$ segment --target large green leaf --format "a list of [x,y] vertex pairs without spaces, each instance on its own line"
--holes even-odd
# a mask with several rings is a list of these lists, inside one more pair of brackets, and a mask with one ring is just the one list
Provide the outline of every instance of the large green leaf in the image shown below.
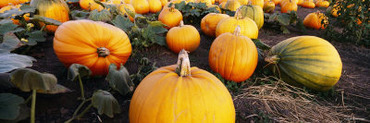
[[107,116],[112,118],[114,115],[114,113],[120,113],[121,111],[120,106],[118,102],[114,97],[112,94],[107,91],[101,90],[99,90],[95,92],[92,97],[92,103],[93,107],[94,107],[98,110],[98,114],[100,115],[102,114],[106,114]]
[[0,45],[0,49],[3,49],[1,50],[0,51],[0,53],[4,53],[2,52],[1,51],[5,51],[9,52],[12,51],[17,48],[23,45],[15,34],[11,32],[7,32],[9,33],[4,34],[3,41]]
[[134,88],[134,83],[131,81],[129,73],[125,67],[121,64],[120,69],[117,70],[117,66],[115,64],[111,64],[109,67],[109,72],[106,78],[106,79],[109,83],[109,86],[114,90],[118,91],[121,95],[125,95],[128,93],[133,92]]
[[16,16],[22,16],[27,13],[34,13],[36,9],[36,8],[30,6],[28,5],[24,4],[19,8],[21,9],[16,8],[9,10],[5,11],[4,13],[0,14],[0,18],[8,18]]
[[115,24],[113,25],[123,30],[125,31],[123,32],[127,32],[125,33],[129,32],[134,25],[134,23],[133,23],[128,19],[130,18],[127,18],[122,15],[117,15],[113,21],[112,19],[112,23]]
[[28,67],[32,66],[34,60],[35,61],[37,60],[32,57],[24,55],[20,55],[13,53],[1,53],[0,56],[0,73],[3,73],[11,71],[15,69]]
[[27,38],[28,40],[27,44],[32,46],[37,44],[37,42],[42,42],[46,41],[46,38],[44,37],[46,34],[45,32],[41,31],[35,31],[31,32],[27,32],[24,34],[30,37]]
[[12,31],[16,28],[17,28],[18,25],[13,24],[13,21],[10,19],[4,19],[0,21],[0,35],[2,35],[8,32]]
[[57,25],[58,26],[62,24],[60,21],[54,19],[41,16],[37,15],[35,15],[31,18],[29,19],[32,20],[33,20],[45,23],[47,25]]
[[81,19],[87,19],[88,15],[89,17],[89,12],[86,12],[78,10],[74,10],[70,12],[71,14],[72,19],[76,20]]
[[36,90],[51,91],[57,84],[57,79],[54,75],[47,73],[41,73],[37,71],[28,68],[24,68],[22,69],[18,69],[12,72],[11,73],[10,75],[11,81],[16,87],[23,91],[28,92],[32,90]]
[[104,9],[100,11],[97,11],[96,9],[92,11],[91,11],[89,16],[88,19],[96,21],[101,21],[105,22],[110,21],[113,17],[113,15],[108,10]]
[[258,39],[252,39],[252,40],[256,46],[258,48],[264,50],[269,50],[272,48],[270,46],[264,43]]
[[58,84],[57,83],[54,87],[49,90],[37,90],[37,93],[50,94],[54,94],[65,93],[70,92],[72,91],[68,88],[62,85]]
[[81,78],[83,77],[87,77],[91,75],[92,73],[90,69],[86,66],[79,64],[73,64],[69,67],[68,71],[68,75],[67,78],[72,81],[74,81],[79,78],[78,77],[79,75]]
[[11,120],[12,120],[16,119],[19,114],[20,107],[19,105],[24,102],[24,100],[23,98],[13,94],[9,93],[0,93],[0,119]]

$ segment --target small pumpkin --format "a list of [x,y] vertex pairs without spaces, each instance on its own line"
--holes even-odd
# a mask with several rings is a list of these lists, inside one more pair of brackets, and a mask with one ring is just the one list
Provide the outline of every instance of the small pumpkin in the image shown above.
[[135,13],[135,9],[134,8],[131,4],[127,4],[123,3],[124,4],[119,4],[118,7],[119,11],[124,15],[126,14],[129,18],[131,22],[134,22],[134,17],[132,17],[126,12],[125,8]]
[[289,0],[283,4],[281,4],[281,13],[286,13],[292,11],[297,11],[297,7],[298,9],[297,4],[297,3],[292,0]]
[[[7,5],[9,6],[5,6],[0,9],[0,14],[5,12],[6,11],[14,9],[19,9],[17,10],[21,11],[20,7],[22,6],[20,5]],[[31,14],[27,13],[23,15],[23,18],[26,20],[24,21],[29,21],[30,17],[30,15]],[[19,20],[14,18],[11,18],[11,20],[12,20],[14,24],[20,25]]]
[[[93,0],[80,0],[79,3],[81,8],[87,10],[95,10],[95,9],[99,11],[103,10],[104,8],[104,7],[98,4]],[[104,2],[107,0],[100,0],[100,2]]]
[[264,0],[250,0],[252,5],[256,5],[261,7],[262,9],[264,6]]
[[231,123],[235,122],[235,110],[232,98],[229,92],[222,82],[212,74],[196,67],[190,67],[190,61],[187,53],[183,49],[179,55],[177,65],[173,65],[162,67],[149,74],[140,82],[133,95],[130,103],[129,112],[129,117],[130,123],[151,123],[160,122],[167,123],[175,121],[179,123],[205,122],[226,123]]
[[318,11],[317,12],[311,13],[306,16],[303,21],[304,26],[311,28],[318,29],[316,30],[321,29],[325,29],[326,25],[328,25],[329,24],[328,17],[324,14]]
[[162,4],[160,0],[148,0],[149,6],[149,11],[152,13],[156,13],[162,10]]
[[[38,11],[38,15],[57,20],[63,23],[69,20],[69,10],[68,6],[64,0],[32,0],[30,4],[31,6],[35,7]],[[45,29],[51,32],[55,32],[58,27],[58,26],[51,25],[47,25]],[[44,24],[44,23],[40,23],[42,27]]]
[[226,3],[224,8],[229,10],[231,11],[235,11],[242,5],[236,0],[228,0]]
[[332,6],[328,7],[328,9],[329,9],[331,14],[332,14],[333,17],[337,17],[342,13],[338,13],[340,9],[341,9],[339,5],[335,4]]
[[0,0],[0,8],[11,5],[16,5],[28,2],[30,2],[30,0]]
[[285,3],[290,2],[296,3],[298,6],[298,0],[281,0],[280,4],[282,7]]
[[59,59],[65,66],[69,67],[70,65],[75,63],[87,66],[91,70],[93,75],[105,75],[108,73],[109,65],[113,63],[117,66],[122,66],[119,64],[125,64],[130,55],[132,50],[130,41],[126,33],[120,29],[116,27],[106,23],[93,21],[89,20],[72,20],[64,23],[59,27],[55,33],[54,41],[53,46],[55,53]]
[[269,1],[265,1],[264,5],[263,10],[265,13],[272,13],[275,9],[275,3],[273,1],[267,0]]
[[302,4],[301,5],[302,7],[309,8],[315,8],[315,2],[314,4],[313,0],[304,0]]
[[325,7],[325,8],[329,7],[330,3],[328,1],[320,0],[316,0],[315,6],[320,7]]
[[158,17],[158,20],[162,22],[162,23],[168,25],[164,28],[170,29],[171,28],[179,25],[183,18],[181,12],[178,10],[174,8],[174,4],[173,6],[168,8],[164,8],[160,13]]
[[272,0],[275,4],[276,5],[280,4],[281,0]]
[[261,29],[264,23],[264,13],[261,7],[257,5],[244,5],[240,7],[240,10],[243,17],[247,17],[251,19],[257,24],[259,30],[260,29]]
[[257,65],[258,59],[258,54],[257,49],[255,45],[251,39],[247,37],[240,34],[240,27],[238,26],[235,30],[233,34],[229,32],[222,34],[215,39],[212,44],[209,53],[209,64],[213,71],[218,73],[227,80],[231,80],[236,82],[240,82],[244,81],[250,77],[253,73]]
[[149,6],[149,2],[146,0],[131,0],[130,3],[135,9],[135,12],[139,14],[144,14],[149,13],[150,9]]
[[297,37],[293,37],[285,40],[272,47],[267,56],[264,60],[270,63],[272,68],[281,78],[281,79],[290,84],[299,86],[303,85],[309,88],[320,91],[326,91],[336,84],[340,78],[342,70],[342,63],[339,54],[333,45],[327,41],[321,38],[313,36],[299,36]]
[[162,5],[162,9],[166,4],[167,6],[168,1],[169,0],[160,0]]
[[187,51],[191,52],[195,51],[198,47],[200,43],[200,35],[196,28],[190,25],[184,25],[183,21],[181,21],[180,24],[180,26],[171,28],[168,32],[166,36],[166,41],[167,45],[173,52],[178,53],[183,49],[184,49]]
[[220,14],[222,12],[220,7],[217,5],[211,5],[206,8],[214,8],[219,11]]
[[201,29],[206,35],[214,37],[216,34],[215,35],[216,28],[218,24],[221,20],[231,16],[227,15],[228,14],[211,13],[210,13],[208,14],[204,17],[202,18],[201,23]]
[[236,12],[234,17],[228,17],[224,19],[221,20],[218,24],[216,28],[216,37],[217,37],[223,33],[230,32],[230,33],[234,32],[235,28],[239,25],[241,29],[241,33],[240,34],[248,37],[252,39],[257,39],[258,37],[258,27],[256,23],[251,19],[242,15],[240,10],[239,8]]

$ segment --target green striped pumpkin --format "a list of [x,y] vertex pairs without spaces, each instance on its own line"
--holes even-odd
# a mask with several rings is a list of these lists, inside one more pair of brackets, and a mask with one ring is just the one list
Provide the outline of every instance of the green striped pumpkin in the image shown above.
[[264,23],[264,14],[263,10],[260,6],[256,5],[244,5],[240,7],[240,11],[241,11],[243,17],[248,17],[255,21],[256,25],[257,23],[258,29],[262,28],[262,27]]
[[327,41],[321,38],[313,36],[300,36],[291,38],[285,40],[272,47],[267,56],[264,60],[272,64],[273,71],[280,75],[281,79],[290,84],[295,85],[303,85],[309,88],[320,91],[326,91],[336,84],[340,78],[342,69],[342,64],[341,59],[337,51],[334,46]]

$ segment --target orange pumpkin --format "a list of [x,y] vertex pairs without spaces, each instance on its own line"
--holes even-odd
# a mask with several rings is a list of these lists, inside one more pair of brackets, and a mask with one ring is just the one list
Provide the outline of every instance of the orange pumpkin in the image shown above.
[[242,13],[241,13],[240,9],[238,9],[234,17],[228,17],[226,18],[221,20],[218,24],[216,28],[216,37],[217,37],[223,33],[230,32],[230,33],[234,32],[235,28],[238,26],[240,26],[241,30],[240,34],[248,37],[252,39],[257,39],[258,37],[258,27],[256,23],[251,19],[247,17],[243,17]]
[[[38,15],[57,20],[63,23],[69,20],[69,10],[68,6],[64,0],[32,0],[30,4],[31,6],[35,7],[38,11]],[[45,29],[51,32],[55,32],[58,27],[58,26],[51,25],[47,25]],[[42,27],[44,24],[44,23],[40,23]]]
[[[326,14],[320,13],[319,11],[317,12],[311,13],[309,14],[305,17],[303,22],[304,26],[311,28],[317,29],[317,30],[321,28],[321,29],[325,29],[326,25],[328,25],[329,21],[328,22],[328,17],[324,15]],[[323,21],[323,25],[322,23]]]
[[135,12],[139,14],[144,14],[149,13],[150,10],[149,3],[147,0],[131,0],[130,3],[135,9]]
[[162,4],[160,0],[148,0],[149,6],[149,11],[152,13],[156,13],[162,10]]
[[16,5],[21,4],[26,2],[30,2],[30,0],[0,0],[0,8],[10,5]]
[[163,8],[168,2],[168,0],[160,0],[162,5]]
[[264,0],[251,0],[251,4],[254,5],[260,6],[262,9],[264,6]]
[[158,17],[158,20],[167,25],[165,28],[169,29],[171,28],[179,25],[181,20],[183,19],[182,15],[180,11],[174,8],[174,4],[172,7],[168,8],[164,8],[160,13]]
[[130,103],[129,112],[129,123],[156,123],[154,122],[167,123],[173,122],[182,123],[196,123],[200,122],[211,123],[231,123],[235,122],[235,110],[231,96],[224,84],[212,74],[196,67],[190,67],[190,61],[187,53],[183,50],[179,55],[177,65],[173,65],[162,67],[149,74],[140,82],[133,95]]
[[[100,5],[95,2],[93,1],[95,0],[80,0],[79,3],[81,8],[87,10],[95,10],[95,9],[99,11],[103,10],[104,8],[104,7]],[[107,0],[100,0],[101,2],[105,2]]]
[[[242,5],[247,5],[249,2],[249,0],[235,0],[237,1]],[[228,2],[230,0],[219,0],[219,3]]]
[[313,0],[304,0],[302,4],[301,5],[302,7],[309,8],[315,8],[315,2],[314,4]]
[[130,0],[124,0],[124,3],[129,4],[132,4],[130,2],[132,1]]
[[286,13],[290,11],[297,11],[297,7],[298,9],[297,4],[297,3],[291,0],[286,1],[288,2],[284,2],[284,4],[281,4],[281,13]]
[[275,4],[276,5],[280,4],[281,0],[272,0]]
[[[3,7],[0,9],[0,13],[4,13],[6,11],[14,9],[19,9],[17,10],[21,11],[20,7],[22,6],[20,5],[14,5],[16,6],[12,5],[8,5],[8,6]],[[24,21],[29,21],[30,17],[29,19],[30,14],[28,13],[27,13],[23,15],[23,18],[26,20]],[[11,20],[12,20],[14,24],[20,25],[19,20],[14,18],[11,18]]]
[[61,62],[67,67],[75,63],[81,64],[87,66],[91,70],[93,75],[105,75],[108,73],[108,69],[109,65],[113,63],[120,67],[120,64],[125,64],[131,53],[131,46],[130,41],[128,37],[125,32],[118,28],[109,24],[101,22],[97,22],[89,20],[75,20],[63,23],[57,30],[55,34],[53,46],[55,53]]
[[166,41],[167,45],[173,52],[178,53],[183,49],[184,49],[187,51],[191,52],[195,51],[198,47],[200,43],[200,35],[196,28],[190,25],[184,25],[182,20],[180,23],[180,26],[171,28],[168,32],[166,36]]
[[273,1],[267,0],[269,1],[265,1],[264,5],[263,10],[265,13],[272,13],[275,9],[275,3]]
[[257,65],[258,59],[258,54],[257,49],[255,45],[251,39],[247,37],[240,34],[240,27],[238,26],[235,30],[233,34],[229,32],[222,34],[215,39],[212,44],[209,53],[209,64],[213,71],[218,73],[227,80],[231,80],[237,82],[245,81],[247,79],[252,75]]
[[131,22],[134,22],[134,17],[132,17],[129,15],[127,13],[125,9],[125,8],[135,13],[135,9],[134,8],[131,4],[127,4],[123,3],[124,4],[120,4],[119,3],[118,8],[120,11],[120,13],[121,11],[124,16],[126,14],[129,18]]
[[231,16],[227,15],[228,14],[211,13],[210,13],[208,14],[204,17],[202,18],[201,23],[201,29],[206,35],[214,37],[216,34],[215,35],[216,28],[218,24],[221,20]]
[[225,5],[225,9],[227,9],[231,11],[235,11],[242,5],[236,0],[228,0]]
[[320,7],[325,7],[325,8],[329,7],[330,3],[327,1],[321,0],[317,0],[315,4],[315,6]]

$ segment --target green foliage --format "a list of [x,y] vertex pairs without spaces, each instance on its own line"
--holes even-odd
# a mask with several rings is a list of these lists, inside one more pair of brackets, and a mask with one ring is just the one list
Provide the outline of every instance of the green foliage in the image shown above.
[[111,64],[109,67],[109,72],[106,78],[106,79],[109,83],[109,86],[114,90],[118,92],[122,95],[125,95],[129,93],[132,93],[134,89],[134,84],[131,80],[129,73],[125,67],[121,64],[120,68],[117,71],[117,67],[115,64]]
[[0,73],[3,73],[11,71],[15,69],[28,67],[32,66],[33,62],[36,61],[33,57],[28,56],[24,55],[20,55],[13,53],[0,53]]
[[161,46],[165,46],[166,45],[166,41],[164,35],[168,30],[164,28],[165,25],[159,21],[153,21],[149,20],[150,18],[145,17],[139,14],[136,14],[134,23],[131,22],[128,18],[121,15],[116,16],[114,20],[110,21],[117,27],[120,28],[125,31],[128,35],[130,39],[132,46],[135,47],[134,49],[149,47],[155,44],[157,44]]
[[[208,8],[205,3],[195,3],[193,2],[185,3],[185,1],[183,1],[180,3],[175,4],[175,8],[179,10],[182,14],[183,15],[183,19],[184,23],[189,24],[196,25],[200,25],[201,18],[202,18],[209,13],[221,13],[214,7]],[[172,2],[169,6],[170,7],[172,6]]]
[[17,118],[20,113],[19,111],[20,109],[20,103],[21,105],[24,101],[24,99],[23,98],[13,94],[9,93],[0,93],[0,119],[9,120],[13,120]]
[[[370,33],[369,16],[370,18],[369,9],[370,1],[368,0],[335,0],[337,1],[333,1],[326,14],[330,17],[331,15],[331,10],[334,6],[335,4],[335,8],[339,10],[337,13],[339,17],[335,18],[331,18],[329,19],[332,20],[337,20],[335,21],[331,21],[329,27],[324,35],[328,38],[333,39],[337,41],[343,41],[352,42],[356,44],[361,45],[370,46],[370,36],[369,31]],[[339,26],[344,29],[342,31],[338,31],[333,27],[335,26]]]
[[94,107],[98,110],[98,114],[100,115],[102,114],[106,114],[108,117],[113,118],[115,112],[116,113],[120,113],[121,111],[120,106],[118,102],[112,94],[107,91],[101,90],[95,91],[92,97],[92,101],[91,102],[93,107]]
[[130,75],[131,80],[136,84],[138,85],[146,76],[152,72],[157,69],[156,64],[155,62],[151,62],[148,58],[144,57],[140,58],[142,59],[134,59],[138,61],[134,61],[139,63],[137,73]]
[[233,81],[227,80],[226,80],[218,73],[213,73],[221,82],[225,84],[226,88],[230,91],[234,93],[236,93],[241,89],[245,82],[244,81],[240,83],[237,83]]
[[301,29],[305,29],[305,28],[301,19],[299,19],[296,12],[294,11],[289,12],[291,13],[284,13],[276,12],[272,14],[268,13],[264,13],[265,23],[267,25],[272,26],[279,25],[280,30],[284,33],[282,34],[289,34],[290,32],[287,27],[287,26],[294,25]]

